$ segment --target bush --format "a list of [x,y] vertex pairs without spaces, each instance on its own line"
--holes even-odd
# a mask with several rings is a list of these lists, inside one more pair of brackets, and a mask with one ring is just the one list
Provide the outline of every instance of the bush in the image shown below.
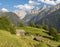
[[0,28],[1,30],[5,30],[11,32],[12,33],[13,31],[13,35],[15,33],[15,29],[8,18],[4,16],[1,16],[0,19]]
[[28,32],[25,33],[26,36],[30,36],[31,34]]
[[56,29],[55,28],[51,28],[49,34],[50,32],[50,35],[54,36],[53,35],[58,33]]
[[50,32],[49,30],[50,35],[54,37],[53,39],[57,41],[59,40],[59,36],[57,30],[55,28],[51,28]]
[[19,27],[24,27],[25,26],[24,23],[21,22],[19,25]]
[[13,34],[17,33],[16,32],[16,30],[14,26],[10,27],[10,32]]
[[33,46],[35,47],[42,47],[41,44],[37,44],[35,45]]
[[48,26],[46,25],[45,24],[42,28],[45,30],[49,30]]
[[36,27],[35,24],[36,23],[31,22],[29,25],[29,26],[34,27]]
[[42,28],[42,25],[36,25],[36,28]]
[[56,46],[59,47],[60,47],[60,45]]
[[40,44],[35,44],[34,47],[49,47],[47,45],[43,43],[38,43]]

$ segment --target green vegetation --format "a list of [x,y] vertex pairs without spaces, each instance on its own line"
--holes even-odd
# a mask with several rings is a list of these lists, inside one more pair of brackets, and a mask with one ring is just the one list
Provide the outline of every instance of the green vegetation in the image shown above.
[[9,34],[11,33],[3,30],[0,30],[0,47],[33,47],[35,45],[33,44],[37,44],[39,43],[31,39],[32,38],[27,36],[23,37],[19,37],[15,35]]
[[60,45],[57,46],[60,47]]
[[38,47],[50,47],[48,46],[47,45],[43,43],[40,43],[33,46]]
[[34,22],[30,22],[29,26],[33,27],[37,27],[36,26]]
[[45,34],[46,36],[46,34],[42,32],[46,30],[42,29],[40,29],[32,27],[27,27],[29,26],[25,27],[22,27],[17,29],[22,29],[26,31],[28,34],[32,35],[41,34],[41,35]]
[[[33,46],[38,47],[40,46],[41,47],[57,47],[60,43],[59,41],[57,41],[53,40],[54,37],[50,35],[46,32],[49,32],[41,28],[40,29],[32,27],[27,27],[29,26],[20,28],[17,29],[22,29],[26,31],[29,35],[30,36],[31,35],[35,36],[38,40],[39,41],[37,42],[42,42]],[[37,33],[38,35],[39,36],[36,35]],[[40,39],[38,38],[41,37]],[[40,41],[40,40],[41,40],[42,41]]]
[[54,39],[54,40],[59,41],[60,40],[60,36],[58,34],[57,30],[55,28],[51,28],[50,32],[49,32],[52,37],[53,35]]
[[[45,29],[41,29],[30,27],[22,27],[17,29],[22,29],[31,34],[28,36],[19,36],[19,37],[15,35],[11,34],[9,34],[11,33],[3,30],[0,30],[0,47],[49,47],[51,44],[53,47],[57,47],[60,43],[60,42],[59,42],[49,39],[52,38],[52,36],[50,36],[46,33],[44,32],[49,32],[44,30]],[[39,37],[40,39],[39,38],[40,41],[33,40],[33,38],[32,37],[36,37],[38,39]],[[37,36],[34,34],[39,33],[40,36]],[[45,36],[47,37],[44,37]],[[40,38],[40,37],[41,37],[42,38]],[[49,37],[50,37],[51,38],[49,38]],[[31,36],[31,35],[32,35],[32,36]]]
[[39,29],[43,27],[42,25],[36,25],[36,28],[40,28]]
[[13,34],[15,34],[15,29],[11,23],[10,23],[9,19],[5,16],[1,16],[0,19],[0,29],[3,30],[9,31]]
[[19,27],[24,27],[25,25],[22,21],[19,25]]
[[47,25],[45,25],[42,27],[43,29],[48,31],[49,29]]
[[[25,26],[24,23],[20,23],[18,28],[16,27],[15,29],[15,26],[11,24],[11,23],[7,17],[0,17],[0,47],[59,47],[60,43],[59,39],[60,41],[59,36],[59,35],[56,29],[54,28],[53,28],[49,31],[48,32],[48,27],[46,26],[38,26],[40,25],[37,26],[33,23],[30,24],[30,26]],[[14,30],[18,29],[16,30],[20,29],[19,30],[21,29],[25,31],[25,35],[23,36],[18,36],[15,34],[13,33],[17,32]],[[51,35],[48,34],[49,32],[50,34]],[[53,39],[54,37],[54,41]],[[11,35],[11,33],[12,33],[12,34]],[[35,39],[34,40],[34,38],[35,38]],[[55,41],[56,40],[58,41]]]

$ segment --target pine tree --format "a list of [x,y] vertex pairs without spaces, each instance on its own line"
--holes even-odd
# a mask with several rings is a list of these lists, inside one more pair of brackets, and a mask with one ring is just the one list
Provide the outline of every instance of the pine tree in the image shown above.
[[11,32],[13,34],[15,34],[15,29],[8,18],[5,16],[1,16],[0,19],[0,28],[1,30],[5,30]]
[[23,22],[22,21],[19,25],[19,27],[24,27],[25,26]]
[[43,25],[42,29],[43,28],[45,30],[49,30],[49,29],[47,25]]
[[55,28],[51,28],[50,32],[49,32],[51,36],[55,37],[54,38],[54,40],[59,41],[59,36],[57,30]]
[[36,27],[35,24],[36,23],[31,22],[29,25],[29,26],[34,27]]

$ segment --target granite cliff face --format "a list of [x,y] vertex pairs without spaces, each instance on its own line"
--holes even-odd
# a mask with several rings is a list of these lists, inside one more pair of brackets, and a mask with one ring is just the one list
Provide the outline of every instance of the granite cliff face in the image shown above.
[[57,9],[59,10],[55,11],[48,15],[39,20],[36,24],[48,25],[50,27],[55,27],[59,32],[60,30],[60,9]]
[[34,7],[36,8],[33,9],[29,11],[31,12],[27,12],[27,13],[23,19],[22,19],[25,24],[29,24],[29,21],[33,21],[36,20],[34,19],[38,17],[36,16],[40,13],[42,13],[40,12],[47,8],[46,4],[45,6],[44,4],[43,8]]
[[30,23],[30,21],[35,23],[44,17],[60,9],[60,4],[56,4],[58,5],[48,8],[44,9],[40,12],[34,17],[29,21]]
[[36,16],[32,18],[29,22],[34,22],[36,24],[48,25],[49,27],[53,27],[57,28],[58,32],[60,29],[59,25],[60,27],[60,20],[59,22],[60,18],[60,4],[57,4],[57,5],[50,8],[48,8],[42,11]]

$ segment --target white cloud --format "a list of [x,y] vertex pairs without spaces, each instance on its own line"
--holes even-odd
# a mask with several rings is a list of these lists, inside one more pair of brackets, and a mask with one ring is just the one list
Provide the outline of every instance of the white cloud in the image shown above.
[[33,0],[29,0],[28,3],[29,4],[20,5],[22,4],[13,6],[16,8],[27,10],[30,10],[34,8],[35,6],[40,4],[40,3]]
[[34,1],[30,0],[29,1],[29,3],[34,3]]
[[25,7],[22,5],[17,5],[13,7],[23,9]]
[[9,12],[6,8],[2,8],[1,11],[5,12]]
[[37,5],[41,4],[39,2],[31,0],[29,0],[29,4]]
[[18,5],[15,5],[14,7],[19,9],[26,10],[30,10],[41,4],[41,1],[43,3],[47,3],[44,5],[48,4],[52,5],[56,5],[56,4],[60,3],[60,0],[55,0],[57,1],[51,0],[29,0],[28,3],[29,4],[20,5],[22,4]]
[[13,6],[20,9],[26,9],[30,10],[34,8],[34,6],[33,5],[25,4],[23,5],[19,5]]
[[60,3],[60,0],[55,0],[57,1],[51,0],[38,0],[38,2],[41,2],[46,3],[51,5],[55,5],[59,3]]

